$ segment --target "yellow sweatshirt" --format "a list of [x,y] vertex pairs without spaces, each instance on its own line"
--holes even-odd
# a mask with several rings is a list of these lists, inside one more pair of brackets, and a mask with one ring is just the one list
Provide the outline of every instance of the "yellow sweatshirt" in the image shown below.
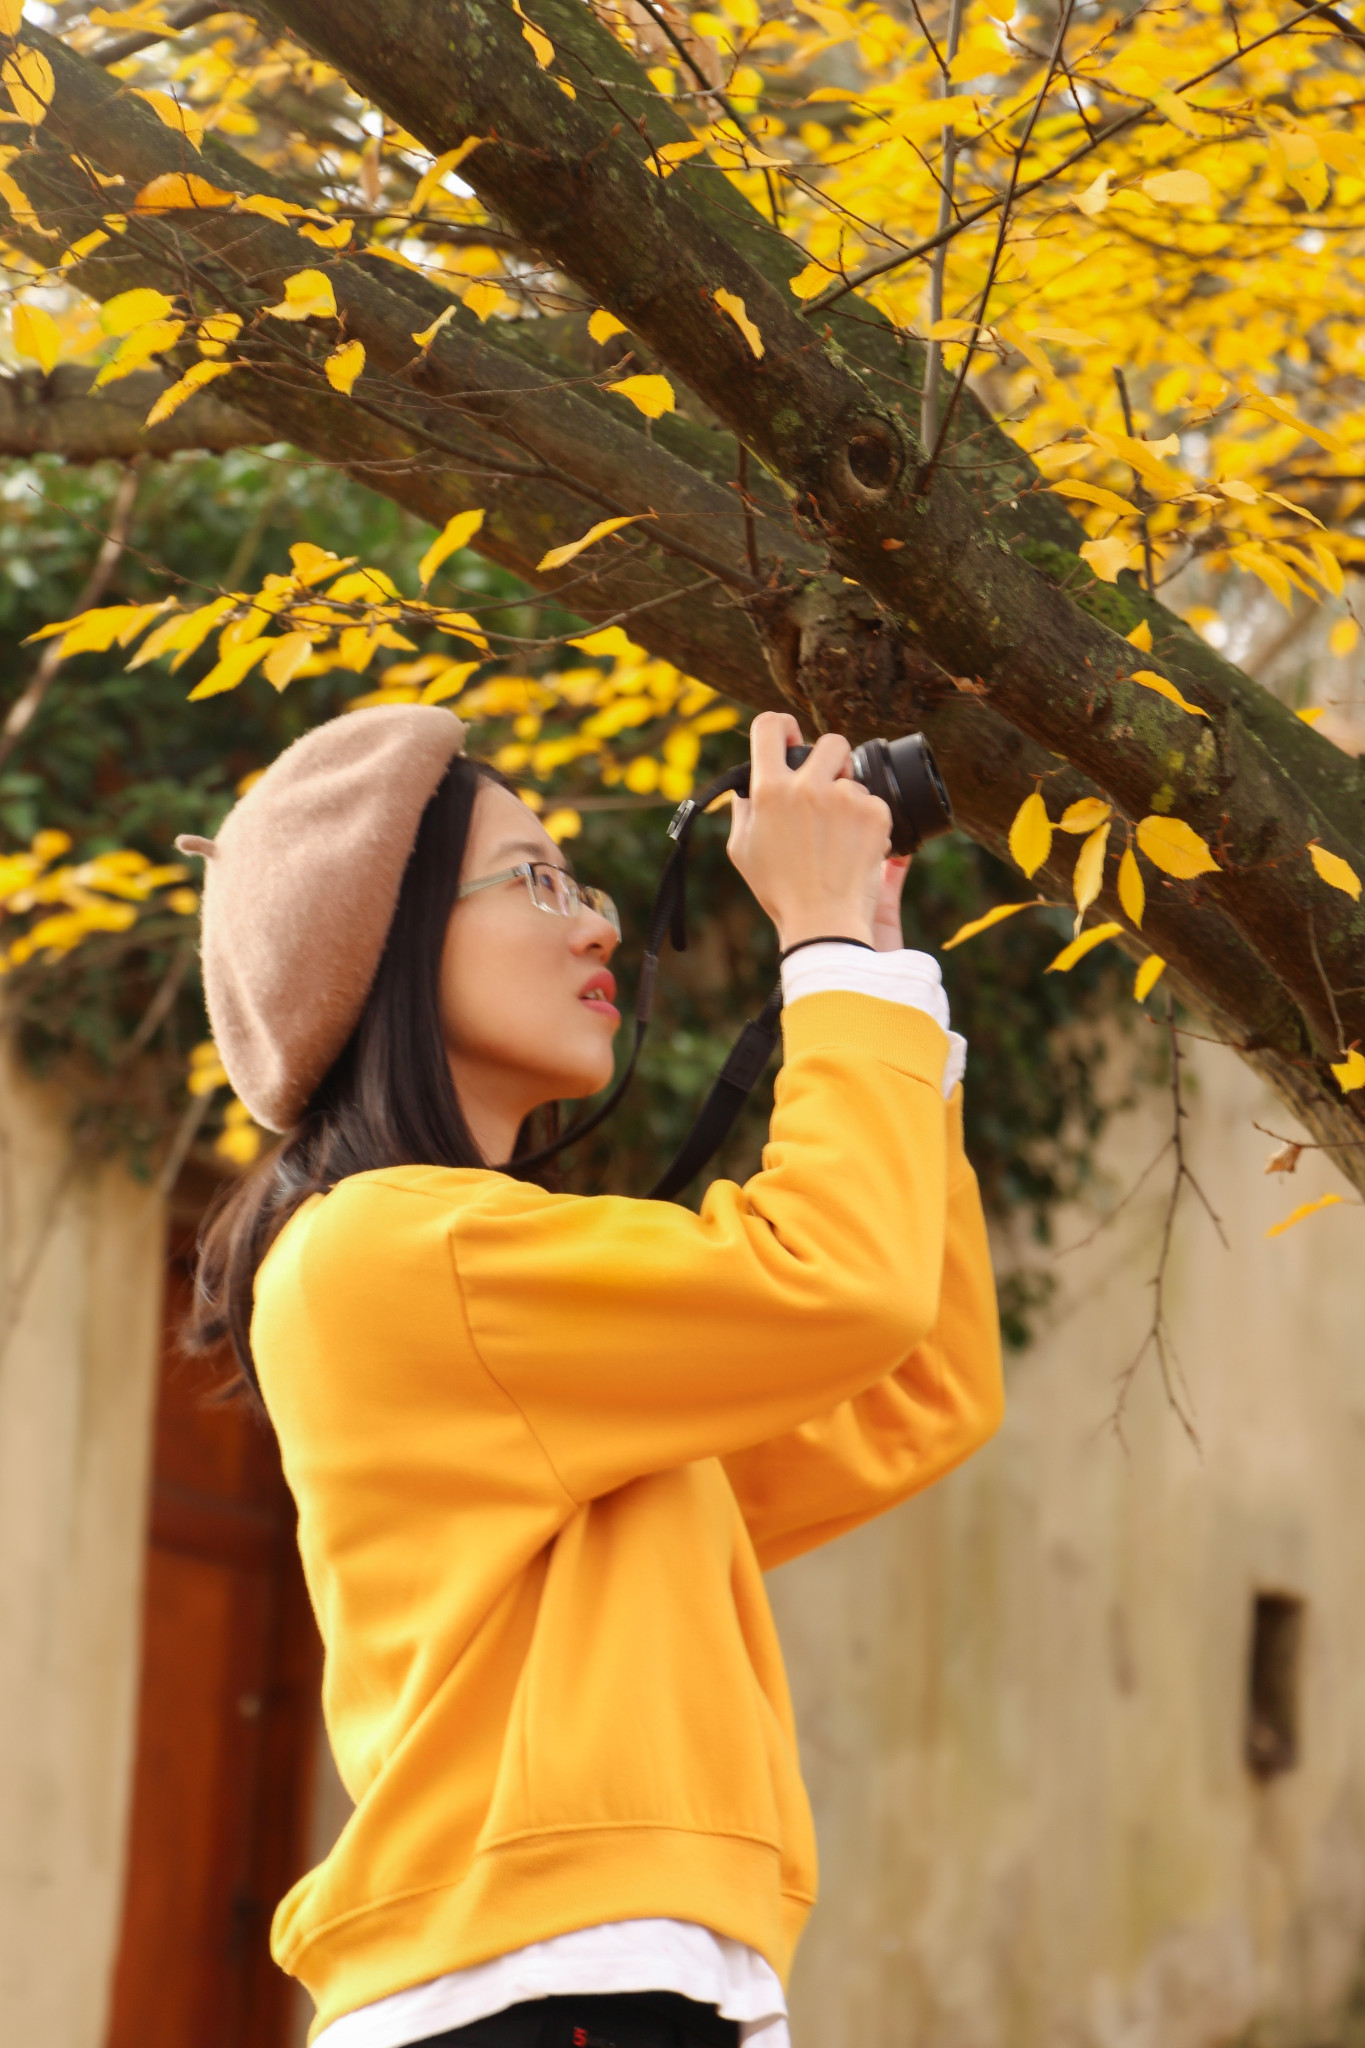
[[325,1649],[325,1724],[355,1812],[329,1858],[296,1885],[275,1914],[273,1953],[318,2002],[316,2028],[392,1992],[585,1925],[653,1916],[697,1922],[759,1950],[784,1979],[815,1891],[815,1848],[786,1683],[760,1571],[860,1523],[950,1470],[994,1431],[1002,1403],[995,1302],[976,1181],[961,1149],[961,1096],[941,1100],[947,1035],[921,1011],[859,994],[805,996],[784,1013],[785,1056],[762,1170],[745,1185],[714,1183],[699,1213],[651,1200],[555,1195],[494,1172],[413,1167],[359,1174],[302,1208],[281,1234],[259,1272],[252,1344],[299,1514],[299,1545]]

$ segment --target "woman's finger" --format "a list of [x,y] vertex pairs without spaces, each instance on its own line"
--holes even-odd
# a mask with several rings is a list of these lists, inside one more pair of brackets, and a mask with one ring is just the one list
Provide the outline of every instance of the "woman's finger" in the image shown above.
[[750,726],[751,774],[751,788],[786,772],[786,753],[789,748],[803,744],[799,724],[789,713],[768,712],[757,715]]

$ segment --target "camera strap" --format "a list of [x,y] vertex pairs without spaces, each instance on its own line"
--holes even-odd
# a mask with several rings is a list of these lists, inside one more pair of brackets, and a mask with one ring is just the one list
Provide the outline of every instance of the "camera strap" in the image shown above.
[[[696,820],[720,795],[748,777],[748,762],[727,772],[679,807],[668,829],[674,843],[652,905],[636,995],[634,1043],[625,1068],[602,1103],[549,1144],[510,1162],[510,1170],[519,1175],[555,1156],[598,1128],[621,1102],[634,1076],[652,1015],[662,944],[667,936],[678,953],[687,950],[686,882],[692,830]],[[678,1194],[715,1155],[768,1063],[780,1035],[781,985],[773,990],[758,1016],[745,1025],[679,1151],[648,1197],[665,1201]]]

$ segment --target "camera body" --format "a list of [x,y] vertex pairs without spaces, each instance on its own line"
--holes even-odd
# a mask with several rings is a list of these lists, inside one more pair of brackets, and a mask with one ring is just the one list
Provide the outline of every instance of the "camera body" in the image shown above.
[[[891,851],[898,856],[913,854],[927,841],[955,828],[950,798],[923,733],[912,733],[892,741],[875,737],[852,750],[852,775],[887,804],[891,814]],[[747,797],[750,785],[750,764],[746,762],[724,775],[694,799],[681,806],[669,828],[670,837],[679,840],[694,815],[727,789]],[[802,746],[787,749],[787,764],[795,769],[810,754],[811,748]]]

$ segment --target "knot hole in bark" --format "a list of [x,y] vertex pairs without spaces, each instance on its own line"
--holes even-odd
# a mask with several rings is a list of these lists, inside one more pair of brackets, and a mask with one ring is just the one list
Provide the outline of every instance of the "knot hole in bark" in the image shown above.
[[830,482],[836,496],[848,504],[873,504],[885,500],[895,488],[904,468],[904,453],[899,438],[889,424],[878,418],[865,416],[852,423],[837,445],[830,463]]

